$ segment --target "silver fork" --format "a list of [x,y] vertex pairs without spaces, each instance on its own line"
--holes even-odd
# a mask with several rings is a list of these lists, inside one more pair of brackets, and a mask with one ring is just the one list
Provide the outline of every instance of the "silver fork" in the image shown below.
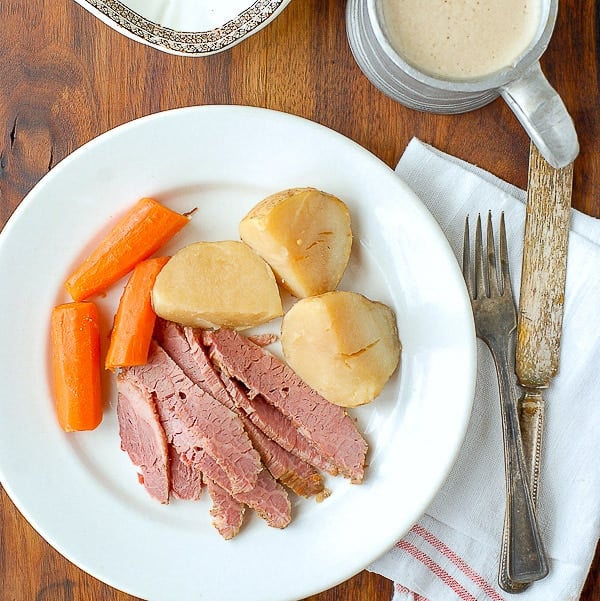
[[506,571],[512,583],[529,583],[547,576],[548,569],[528,482],[518,418],[516,391],[509,366],[514,364],[514,347],[511,342],[517,323],[517,314],[510,281],[504,214],[501,215],[500,226],[499,271],[496,259],[491,213],[489,213],[487,223],[486,259],[483,251],[481,217],[477,218],[475,238],[475,265],[472,269],[468,215],[465,222],[463,257],[463,273],[471,300],[477,336],[489,347],[495,363],[499,385],[504,447],[506,494],[505,533]]

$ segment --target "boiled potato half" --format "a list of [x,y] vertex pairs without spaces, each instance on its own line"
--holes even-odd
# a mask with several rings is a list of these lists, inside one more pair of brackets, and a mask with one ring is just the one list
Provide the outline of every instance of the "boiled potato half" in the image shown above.
[[269,265],[243,242],[234,241],[194,243],[178,251],[159,272],[152,291],[152,302],[154,310],[160,317],[188,326],[207,328],[226,327],[236,329],[242,329],[262,324],[282,315],[282,305],[276,280]]
[[401,348],[394,312],[385,304],[371,300],[358,293],[341,291],[335,291],[300,300],[285,315],[282,323],[281,342],[284,355],[289,365],[308,384],[333,404],[347,407],[352,407],[369,403],[379,394],[399,363]]
[[269,196],[253,208],[242,220],[239,227],[240,237],[268,262],[282,286],[298,299],[335,290],[349,261],[352,239],[350,214],[346,204],[333,195],[311,188],[292,188]]

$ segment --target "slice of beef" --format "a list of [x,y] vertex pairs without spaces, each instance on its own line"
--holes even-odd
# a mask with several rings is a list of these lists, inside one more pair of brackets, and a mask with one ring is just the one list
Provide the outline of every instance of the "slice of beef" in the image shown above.
[[[160,319],[155,330],[155,336],[164,348],[191,380],[229,408],[238,412],[253,445],[259,453],[263,462],[273,476],[299,495],[306,497],[322,493],[324,489],[323,478],[313,467],[281,447],[261,432],[242,411],[231,397],[224,383],[211,362],[206,351],[201,342],[201,332]],[[287,427],[296,434],[295,439],[299,436],[289,421],[282,417],[287,422]],[[265,339],[272,342],[272,337]],[[309,444],[302,440],[304,446]]]
[[211,357],[232,377],[241,381],[247,388],[251,397],[260,395],[270,404],[278,408],[315,447],[319,453],[333,460],[342,475],[350,478],[352,482],[359,483],[363,481],[367,444],[344,409],[329,402],[300,379],[298,375],[281,360],[234,330],[222,328],[214,331],[206,331],[204,335],[206,344],[210,345]]
[[284,528],[291,522],[291,504],[287,492],[271,475],[266,469],[262,469],[258,477],[256,485],[252,490],[233,494],[229,487],[227,476],[220,467],[207,453],[198,456],[198,460],[203,472],[204,479],[208,482],[210,479],[231,494],[237,501],[245,504],[256,511],[258,515],[266,521],[269,526],[280,528]]
[[158,343],[152,341],[146,365],[129,367],[121,372],[123,377],[154,394],[157,410],[168,441],[190,462],[194,462],[194,456],[200,449],[210,455],[227,474],[232,492],[248,491],[254,487],[262,467],[259,454],[253,447],[238,416],[191,381]]
[[199,500],[202,490],[202,473],[197,463],[185,460],[173,445],[169,445],[170,472],[171,474],[171,491],[175,497],[184,500]]
[[285,528],[291,522],[291,504],[287,493],[281,484],[279,484],[267,470],[263,469],[260,473],[255,488],[250,491],[236,494],[235,496],[237,500],[242,502],[253,508],[261,518],[265,520],[269,526],[280,528]]
[[265,434],[246,417],[243,423],[254,446],[258,451],[265,465],[273,477],[289,488],[298,495],[309,498],[315,495],[324,495],[325,489],[322,475],[309,464],[283,448]]
[[128,453],[131,460],[141,471],[141,481],[150,495],[165,505],[169,500],[170,478],[169,460],[166,436],[158,415],[152,394],[146,389],[137,385],[126,378],[118,376],[117,381],[118,400],[117,405],[117,413],[121,443],[121,448]]
[[245,505],[236,500],[232,495],[213,481],[209,479],[207,482],[207,489],[212,501],[212,506],[209,513],[214,517],[213,524],[224,539],[229,540],[237,535],[242,525],[245,511]]
[[199,342],[192,328],[184,328],[175,323],[160,318],[155,327],[154,336],[163,348],[193,382],[214,398],[231,410],[236,411],[235,404],[230,397],[217,373],[211,363],[205,350]]
[[247,338],[259,346],[264,347],[273,344],[279,340],[279,338],[276,334],[270,333],[264,333],[260,334],[249,335]]
[[303,436],[289,419],[275,407],[267,403],[260,395],[250,398],[239,382],[229,377],[226,373],[222,373],[221,378],[237,406],[243,410],[248,419],[270,438],[277,442],[280,446],[317,469],[321,469],[335,476],[339,473],[338,466],[332,458],[323,456],[308,439]]

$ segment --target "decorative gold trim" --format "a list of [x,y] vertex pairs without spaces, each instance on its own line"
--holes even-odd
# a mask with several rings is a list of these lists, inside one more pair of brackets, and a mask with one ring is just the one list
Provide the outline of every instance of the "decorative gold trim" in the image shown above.
[[174,52],[192,55],[200,55],[209,54],[221,51],[233,45],[264,23],[284,4],[285,0],[257,0],[248,8],[233,19],[225,23],[221,27],[211,30],[196,32],[180,31],[165,27],[147,19],[126,6],[120,0],[84,0],[90,5],[111,20],[117,25],[149,44],[161,47]]

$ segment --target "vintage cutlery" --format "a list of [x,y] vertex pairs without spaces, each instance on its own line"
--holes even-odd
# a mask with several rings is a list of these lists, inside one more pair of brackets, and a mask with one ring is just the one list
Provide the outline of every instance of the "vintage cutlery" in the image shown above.
[[487,231],[486,259],[484,255],[480,215],[477,220],[475,240],[475,267],[471,268],[471,258],[468,216],[465,223],[463,258],[463,273],[471,299],[477,336],[489,347],[495,362],[499,385],[504,446],[506,486],[506,512],[505,516],[506,550],[506,568],[511,582],[530,582],[544,577],[549,572],[540,535],[528,482],[519,424],[516,393],[512,375],[513,355],[513,335],[517,325],[517,312],[511,288],[504,217],[502,213],[500,224],[499,271],[497,265],[491,214],[488,214]]
[[[530,151],[528,192],[516,348],[516,373],[523,392],[519,404],[520,424],[532,498],[535,505],[537,498],[544,421],[544,400],[542,394],[558,371],[565,287],[573,170],[572,164],[560,169],[550,166],[541,155],[535,145],[531,142]],[[505,553],[503,548],[501,559],[500,586],[509,592],[519,592],[528,587],[528,583],[515,583],[510,580],[504,561]]]

